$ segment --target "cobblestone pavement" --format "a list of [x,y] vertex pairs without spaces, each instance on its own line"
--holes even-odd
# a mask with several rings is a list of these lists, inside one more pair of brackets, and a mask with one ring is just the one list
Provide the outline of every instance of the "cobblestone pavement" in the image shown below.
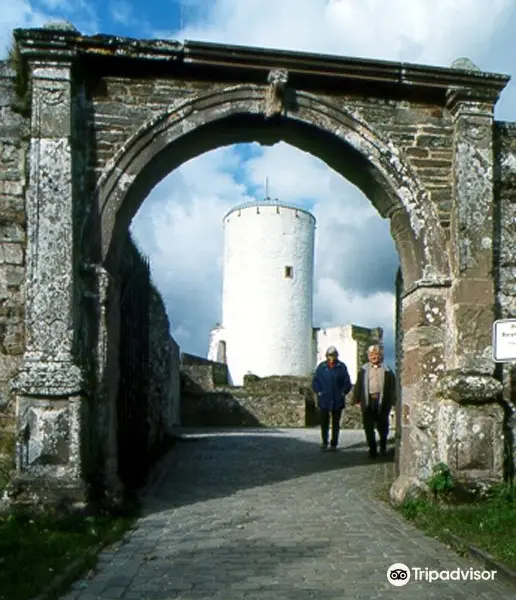
[[317,430],[259,430],[235,431],[187,430],[183,441],[170,452],[147,496],[144,513],[137,527],[119,547],[101,554],[96,574],[91,579],[78,581],[63,600],[138,600],[142,599],[163,600],[285,600],[408,599],[413,600],[516,599],[516,589],[495,576],[495,581],[448,581],[422,582],[412,580],[404,587],[392,587],[386,577],[387,568],[398,561],[412,567],[436,569],[483,569],[480,565],[458,556],[444,545],[418,531],[385,504],[373,498],[373,490],[393,476],[393,462],[371,464],[366,455],[362,433],[358,431],[343,431],[341,449],[336,453],[321,453],[318,448],[319,439]]

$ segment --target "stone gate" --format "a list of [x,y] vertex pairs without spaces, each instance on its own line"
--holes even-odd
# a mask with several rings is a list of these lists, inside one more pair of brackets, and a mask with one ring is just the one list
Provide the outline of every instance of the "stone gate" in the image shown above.
[[[400,300],[402,427],[398,448],[398,477],[391,491],[396,502],[421,486],[436,462],[446,462],[461,481],[476,485],[502,480],[513,464],[512,371],[494,365],[491,354],[491,329],[494,318],[516,316],[516,125],[494,121],[493,108],[509,77],[483,72],[464,58],[445,68],[202,43],[135,40],[102,35],[86,37],[70,26],[56,25],[42,29],[16,30],[16,70],[4,72],[2,82],[13,92],[12,102],[4,105],[0,131],[2,150],[1,192],[4,230],[20,232],[15,242],[2,238],[3,252],[25,252],[16,265],[24,287],[24,312],[12,326],[23,325],[22,350],[19,361],[6,350],[7,328],[2,328],[2,372],[15,400],[18,458],[13,490],[38,496],[39,483],[77,501],[87,496],[87,473],[83,466],[95,456],[105,492],[113,495],[119,488],[115,437],[120,325],[120,264],[129,223],[148,193],[161,179],[186,160],[223,145],[246,142],[273,144],[282,140],[322,159],[363,191],[383,218],[389,219],[401,266],[403,287]],[[18,223],[8,215],[12,206],[24,207],[25,241]],[[93,423],[97,442],[85,444],[83,432]],[[0,266],[5,275],[10,267],[6,258]],[[26,456],[21,448],[32,445]]]

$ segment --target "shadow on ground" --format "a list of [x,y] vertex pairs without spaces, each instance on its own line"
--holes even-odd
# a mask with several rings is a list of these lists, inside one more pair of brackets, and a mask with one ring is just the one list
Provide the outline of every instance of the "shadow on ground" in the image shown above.
[[[175,551],[160,555],[158,560],[150,560],[142,566],[139,573],[142,585],[133,585],[131,592],[141,598],[151,598],[155,600],[178,598],[210,598],[214,599],[236,597],[268,598],[274,596],[283,600],[306,600],[314,598],[318,600],[332,600],[346,597],[346,590],[329,576],[323,584],[319,578],[313,580],[313,575],[306,565],[318,560],[323,564],[328,562],[328,548],[326,542],[307,542],[301,546],[297,543],[256,541],[251,547],[245,539],[230,542],[220,541],[215,546],[213,539],[223,540],[227,534],[224,527],[214,525],[209,530],[205,528],[190,536],[188,543],[195,543],[199,546],[195,550],[181,549],[181,542],[175,544]],[[285,573],[278,573],[278,563],[287,568]],[[219,584],[219,588],[213,586],[215,581]]]
[[373,461],[368,457],[366,444],[361,440],[362,432],[343,432],[342,437],[343,444],[337,452],[321,452],[319,448],[319,438],[316,431],[299,430],[298,434],[290,432],[287,436],[282,430],[215,430],[208,428],[190,431],[185,430],[176,445],[163,459],[147,495],[160,500],[162,507],[166,509],[229,496],[238,491],[303,477],[322,472],[335,471],[360,467],[365,479],[370,468],[372,477],[375,470],[382,464],[394,474],[394,453],[391,442],[388,457],[379,457]]

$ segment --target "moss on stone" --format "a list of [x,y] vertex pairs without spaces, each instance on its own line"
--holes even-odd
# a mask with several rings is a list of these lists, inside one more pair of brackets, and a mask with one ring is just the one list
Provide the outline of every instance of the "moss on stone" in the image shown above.
[[14,465],[15,442],[13,432],[0,431],[0,492],[4,489],[9,481]]
[[8,53],[7,64],[14,70],[15,74],[13,87],[15,92],[16,98],[12,106],[12,110],[26,116],[30,115],[30,81],[29,70],[27,62],[23,57],[21,52],[19,43],[13,38]]

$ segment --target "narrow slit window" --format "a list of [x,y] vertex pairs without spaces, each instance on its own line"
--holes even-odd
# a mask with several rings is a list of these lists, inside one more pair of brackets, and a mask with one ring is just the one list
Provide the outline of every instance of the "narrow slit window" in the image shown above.
[[285,269],[285,278],[293,279],[293,267],[291,266],[286,266]]

